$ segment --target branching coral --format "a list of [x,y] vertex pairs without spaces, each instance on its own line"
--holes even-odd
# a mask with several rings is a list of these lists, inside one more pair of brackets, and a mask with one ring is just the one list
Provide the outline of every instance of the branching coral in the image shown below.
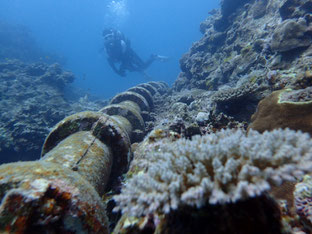
[[301,221],[306,224],[306,227],[310,227],[310,231],[312,231],[312,226],[311,228],[312,220],[312,200],[311,202],[312,194],[312,180],[311,176],[307,175],[306,175],[303,180],[303,181],[297,184],[294,193],[295,201],[295,205],[297,214],[301,217]]
[[[251,115],[255,111],[257,103],[263,98],[263,92],[267,87],[263,84],[259,84],[254,81],[257,78],[252,78],[249,83],[242,84],[239,87],[227,89],[222,89],[218,91],[212,96],[212,100],[217,104],[217,111],[233,117],[237,120],[244,121],[249,120]],[[260,79],[262,77],[254,76]],[[248,108],[245,107],[248,106]]]
[[297,177],[302,176],[304,172],[312,170],[312,142],[308,134],[287,129],[261,133],[251,130],[247,137],[242,130],[226,130],[213,134],[202,136],[196,136],[191,140],[180,139],[175,142],[163,144],[157,152],[150,152],[145,161],[149,166],[147,170],[134,176],[126,182],[120,195],[113,197],[117,203],[116,209],[134,216],[138,216],[155,212],[167,213],[171,210],[175,210],[182,206],[201,207],[207,204],[223,204],[261,195],[265,191],[269,189],[271,184],[280,184],[284,181],[292,181]]

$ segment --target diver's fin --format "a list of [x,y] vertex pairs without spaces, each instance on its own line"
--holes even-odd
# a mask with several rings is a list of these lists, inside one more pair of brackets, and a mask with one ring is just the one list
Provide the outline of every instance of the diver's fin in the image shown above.
[[156,55],[156,59],[162,62],[169,60],[169,57],[160,55]]

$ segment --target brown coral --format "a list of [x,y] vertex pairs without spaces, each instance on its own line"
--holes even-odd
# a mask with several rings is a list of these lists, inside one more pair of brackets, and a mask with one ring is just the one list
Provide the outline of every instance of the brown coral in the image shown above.
[[257,111],[251,118],[252,122],[248,129],[253,129],[263,133],[266,130],[271,130],[281,128],[289,128],[295,130],[300,130],[312,134],[312,100],[308,101],[305,97],[303,100],[301,96],[308,90],[294,91],[290,89],[283,89],[285,90],[276,91],[267,97],[262,100],[258,105]]

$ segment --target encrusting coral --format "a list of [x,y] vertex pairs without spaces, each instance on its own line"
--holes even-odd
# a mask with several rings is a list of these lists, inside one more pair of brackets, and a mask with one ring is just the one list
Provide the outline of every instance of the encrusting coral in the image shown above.
[[270,185],[279,185],[284,181],[293,181],[312,169],[312,142],[308,134],[287,129],[283,130],[279,129],[261,134],[255,131],[250,130],[248,136],[241,130],[226,130],[213,134],[202,136],[195,136],[192,140],[180,139],[174,142],[161,145],[157,151],[148,153],[143,161],[148,166],[146,171],[141,171],[126,182],[120,195],[113,196],[117,204],[115,209],[136,217],[156,212],[165,214],[184,206],[195,207],[199,208],[211,204],[226,204],[245,200],[249,198],[261,196],[266,191],[270,189]]
[[256,131],[262,132],[280,128],[289,128],[295,130],[300,130],[312,134],[312,127],[311,123],[312,111],[311,106],[312,108],[312,92],[310,87],[298,90],[286,89],[276,91],[259,102],[257,110],[255,114],[251,117],[252,123],[250,124],[249,129],[258,130]]

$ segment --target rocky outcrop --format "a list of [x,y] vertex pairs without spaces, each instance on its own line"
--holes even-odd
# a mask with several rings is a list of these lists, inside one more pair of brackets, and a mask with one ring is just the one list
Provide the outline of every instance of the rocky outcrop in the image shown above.
[[276,52],[284,52],[296,49],[307,47],[311,44],[312,27],[308,27],[307,21],[303,18],[298,19],[288,19],[279,24],[275,30],[272,37],[271,46],[272,50]]

